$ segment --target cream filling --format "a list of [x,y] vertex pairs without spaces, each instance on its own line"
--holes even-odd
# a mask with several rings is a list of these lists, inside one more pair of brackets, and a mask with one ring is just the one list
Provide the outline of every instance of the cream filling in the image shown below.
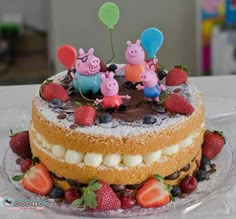
[[[121,168],[122,167],[134,167],[145,164],[149,164],[154,162],[161,161],[161,159],[165,159],[176,153],[180,150],[182,150],[192,145],[194,139],[200,135],[200,130],[195,131],[188,136],[188,137],[177,144],[169,146],[163,149],[148,153],[144,155],[138,155],[140,154],[135,155],[109,154],[87,153],[81,153],[77,151],[68,149],[61,145],[55,145],[49,144],[43,136],[34,128],[32,123],[31,127],[31,131],[35,133],[36,139],[33,140],[35,145],[40,149],[44,149],[47,153],[55,159],[59,159],[64,162],[71,164],[86,165],[84,166],[99,167],[104,166]],[[203,128],[205,124],[203,122],[200,127]]]

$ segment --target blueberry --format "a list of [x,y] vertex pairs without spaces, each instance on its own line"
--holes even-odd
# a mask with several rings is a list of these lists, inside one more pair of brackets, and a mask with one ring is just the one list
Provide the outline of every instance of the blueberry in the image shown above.
[[112,121],[112,116],[108,113],[103,113],[105,114],[101,114],[99,118],[99,123],[108,123]]
[[206,172],[200,169],[196,172],[195,178],[198,180],[196,181],[202,181],[206,179]]
[[154,124],[157,120],[155,116],[153,115],[144,115],[143,122],[143,124]]
[[201,160],[201,165],[210,165],[211,163],[211,161],[207,158],[203,156]]
[[109,64],[108,71],[111,72],[111,71],[115,73],[116,69],[118,68],[117,65],[113,64],[111,64],[110,66]]
[[49,103],[49,107],[54,108],[60,108],[62,105],[62,101],[59,99],[56,98],[52,99]]
[[172,196],[175,197],[179,196],[181,193],[181,188],[178,186],[173,186],[171,192]]
[[57,187],[53,187],[49,194],[50,197],[55,199],[56,198],[63,198],[64,196],[64,190],[62,190],[62,189]]

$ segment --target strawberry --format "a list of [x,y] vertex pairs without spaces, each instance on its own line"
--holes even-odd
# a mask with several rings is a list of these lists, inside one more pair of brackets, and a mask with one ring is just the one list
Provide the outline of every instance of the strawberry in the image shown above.
[[202,146],[202,152],[203,156],[211,160],[212,159],[221,151],[225,143],[225,139],[223,133],[224,132],[216,131],[206,131],[204,135],[204,140]]
[[27,158],[32,158],[31,147],[30,149],[29,133],[28,131],[24,131],[13,134],[12,129],[11,132],[11,138],[9,144],[12,151],[22,158],[26,159]]
[[181,191],[185,193],[192,193],[197,187],[198,182],[196,178],[192,176],[187,176],[181,181],[180,188],[181,186]]
[[163,206],[169,203],[171,199],[172,198],[170,193],[171,187],[163,182],[163,179],[158,176],[154,176],[145,182],[141,188],[137,191],[136,196],[137,203],[142,207],[146,208],[153,207],[158,207]]
[[29,170],[32,164],[32,159],[26,159],[24,160],[20,163],[21,172],[22,170],[23,173],[27,172],[28,168]]
[[72,188],[67,189],[64,193],[66,203],[71,203],[75,200],[81,197],[81,193],[79,192],[77,188],[70,187]]
[[96,112],[95,109],[91,106],[80,106],[76,108],[74,112],[75,123],[81,126],[89,126],[93,125],[96,116]]
[[176,65],[178,66],[176,66],[169,71],[166,77],[166,85],[169,86],[174,86],[182,84],[186,82],[188,78],[188,73],[187,75],[188,70],[187,70],[186,66]]
[[101,211],[111,210],[115,209],[120,208],[121,204],[120,200],[118,198],[111,188],[108,184],[102,181],[100,181],[102,187],[95,192],[96,193],[96,197],[97,203],[96,210]]
[[40,163],[37,163],[27,171],[23,177],[22,182],[23,187],[29,191],[30,191],[39,195],[46,195],[49,193],[53,186],[53,182],[51,177],[47,169],[44,165]]
[[76,207],[80,205],[83,205],[83,207],[87,207],[88,209],[98,211],[102,211],[113,210],[121,207],[121,203],[120,201],[114,192],[108,184],[103,181],[91,180],[93,181],[90,181],[87,187],[82,190],[82,194],[83,193],[81,198],[76,200],[72,203],[72,207]]
[[67,92],[64,87],[63,87],[59,84],[53,82],[47,81],[41,85],[40,92],[40,96],[47,101],[51,101],[53,99],[58,99],[62,101],[62,102],[66,102],[69,98]]
[[183,97],[179,94],[175,93],[171,93],[164,101],[164,106],[169,112],[183,114],[192,114],[194,111],[194,107]]

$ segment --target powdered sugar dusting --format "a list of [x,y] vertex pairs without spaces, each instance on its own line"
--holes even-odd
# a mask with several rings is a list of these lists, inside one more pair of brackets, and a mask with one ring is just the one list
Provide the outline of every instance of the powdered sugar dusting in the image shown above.
[[[190,116],[186,116],[178,114],[172,117],[169,117],[164,114],[158,114],[157,116],[158,118],[156,123],[152,125],[146,125],[141,122],[143,121],[126,122],[115,119],[111,122],[106,124],[102,124],[96,123],[97,124],[92,126],[78,127],[74,129],[73,128],[73,132],[83,133],[87,134],[109,136],[122,137],[141,134],[149,132],[159,131],[168,127],[169,130],[172,126],[173,130],[180,122],[184,122],[194,115],[198,113],[198,109],[202,104],[202,97],[201,93],[196,86],[189,82],[182,88],[185,96],[186,91],[184,90],[187,89],[187,93],[186,97],[191,104],[192,104],[195,109],[194,113]],[[58,121],[58,113],[54,111],[49,107],[47,102],[37,95],[34,99],[37,107],[41,114],[45,118],[55,125],[62,127],[67,129],[69,133],[72,132],[70,126],[74,123],[70,119],[66,119],[60,120],[60,124]],[[65,76],[67,72],[65,71],[56,75],[51,78],[54,82],[58,82],[62,80]],[[179,88],[179,86],[175,86],[169,87],[167,85],[167,91],[172,91],[175,89]]]

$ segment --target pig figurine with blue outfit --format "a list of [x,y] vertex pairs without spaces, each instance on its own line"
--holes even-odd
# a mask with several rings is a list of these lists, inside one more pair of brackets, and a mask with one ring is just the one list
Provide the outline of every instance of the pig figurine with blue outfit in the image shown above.
[[76,73],[72,74],[73,80],[73,85],[76,91],[85,95],[91,92],[94,94],[98,93],[100,89],[101,82],[100,69],[100,59],[97,57],[93,55],[95,49],[91,48],[90,48],[87,53],[82,49],[79,49],[79,56],[76,61],[75,65]]
[[155,68],[153,65],[149,68],[148,66],[145,67],[145,71],[141,74],[140,79],[141,80],[143,85],[139,84],[135,87],[139,90],[143,90],[143,93],[146,99],[151,102],[152,101],[159,101],[159,97],[161,93],[162,90],[165,90],[165,86],[163,85],[159,85],[158,82],[157,74],[155,72]]

